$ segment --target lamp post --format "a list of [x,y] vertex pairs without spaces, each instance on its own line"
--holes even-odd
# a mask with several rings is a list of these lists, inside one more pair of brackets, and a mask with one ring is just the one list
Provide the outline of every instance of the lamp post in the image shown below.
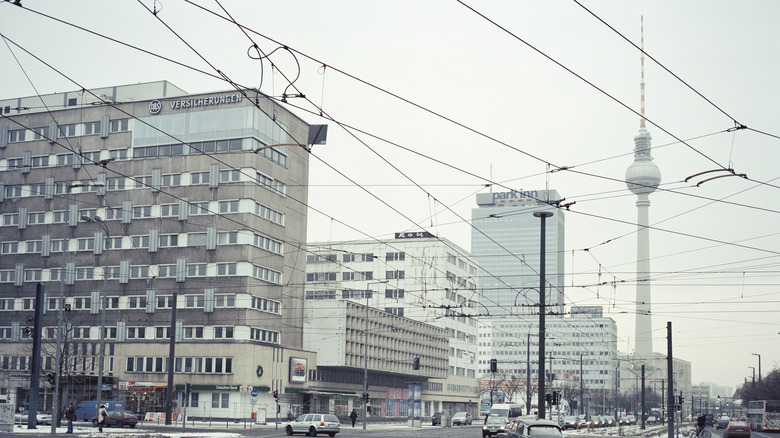
[[61,351],[63,334],[63,319],[64,295],[66,272],[66,260],[68,245],[68,234],[70,202],[70,194],[72,189],[78,187],[83,187],[86,185],[81,183],[66,185],[66,199],[65,210],[63,216],[63,230],[62,259],[60,277],[57,323],[57,337],[55,357],[55,368],[54,372],[55,378],[54,398],[52,408],[53,416],[50,433],[55,434],[59,416],[60,380],[62,355]]
[[[363,410],[364,412],[362,426],[365,431],[367,426],[368,404],[370,400],[368,390],[368,326],[369,304],[369,300],[372,294],[369,287],[364,293],[366,301],[364,331],[364,377],[363,381],[364,387],[364,403]],[[367,283],[367,287],[371,284],[377,284],[386,283],[389,281],[385,280],[386,281],[380,281],[373,283]]]
[[544,419],[545,418],[545,321],[545,256],[546,218],[553,216],[553,213],[549,211],[538,211],[533,213],[534,217],[541,217],[540,250],[540,276],[539,299],[539,358],[538,385],[539,389],[538,400],[538,418]]
[[104,242],[110,242],[110,234],[106,224],[98,215],[93,218],[86,216],[82,216],[81,219],[89,223],[96,223],[101,226],[105,232],[106,236],[100,244],[106,247],[101,247],[101,252],[105,250],[104,258],[104,262],[102,286],[99,303],[101,315],[101,319],[99,339],[99,354],[98,371],[97,392],[96,403],[97,415],[99,415],[99,409],[101,404],[103,387],[102,389],[103,382],[105,343],[106,298],[108,270],[108,245],[104,245]]
[[761,383],[761,360],[761,355],[756,353],[752,353],[750,354],[758,356],[758,381],[760,385]]

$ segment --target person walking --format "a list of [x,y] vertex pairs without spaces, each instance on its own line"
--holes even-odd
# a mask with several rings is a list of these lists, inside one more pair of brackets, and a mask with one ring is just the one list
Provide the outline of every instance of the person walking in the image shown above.
[[98,413],[98,421],[99,432],[103,432],[103,427],[105,424],[105,419],[108,415],[106,410],[105,405],[101,405],[99,410]]
[[73,432],[73,421],[77,419],[74,406],[71,402],[65,412],[65,417],[67,421],[67,431],[66,433],[72,434]]
[[353,429],[355,426],[355,425],[358,415],[355,409],[354,408],[349,417],[351,421]]

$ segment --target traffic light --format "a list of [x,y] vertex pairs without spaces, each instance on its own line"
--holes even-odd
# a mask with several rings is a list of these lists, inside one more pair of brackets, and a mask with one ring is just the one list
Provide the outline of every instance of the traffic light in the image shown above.
[[278,391],[274,390],[273,393],[273,397],[276,399],[278,399]]
[[413,370],[419,370],[420,366],[420,359],[419,357],[415,357],[413,360]]
[[545,400],[547,404],[551,404],[552,400],[552,395],[550,393],[546,393],[545,396]]
[[54,385],[55,383],[55,378],[54,374],[50,373],[48,374],[47,375],[47,380],[49,384]]
[[552,396],[552,405],[558,405],[559,403],[559,394],[557,391],[553,391]]
[[490,362],[490,372],[493,373],[497,372],[497,359],[491,359]]

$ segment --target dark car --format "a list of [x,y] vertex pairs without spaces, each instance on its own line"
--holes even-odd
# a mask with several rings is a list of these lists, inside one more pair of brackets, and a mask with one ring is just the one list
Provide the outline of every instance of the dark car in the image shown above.
[[442,419],[442,414],[441,412],[437,412],[433,414],[432,419],[432,425],[441,425]]
[[751,432],[749,425],[743,421],[731,421],[724,430],[723,435],[724,438],[750,438]]
[[[108,415],[105,418],[105,426],[110,427],[123,427],[126,425],[133,428],[137,425],[138,421],[137,415],[129,411],[121,410],[106,411]],[[96,426],[98,425],[99,421],[97,416],[93,416],[90,421]]]
[[506,431],[497,435],[497,438],[562,438],[562,432],[560,427],[555,422],[548,420],[538,420],[530,418],[518,418],[507,427]]
[[483,438],[499,434],[505,432],[507,427],[508,421],[505,417],[495,416],[491,416],[487,418],[487,419],[482,429],[482,434]]
[[723,416],[719,417],[715,425],[716,426],[716,430],[721,429],[725,429],[728,425],[731,420],[732,419],[728,416]]

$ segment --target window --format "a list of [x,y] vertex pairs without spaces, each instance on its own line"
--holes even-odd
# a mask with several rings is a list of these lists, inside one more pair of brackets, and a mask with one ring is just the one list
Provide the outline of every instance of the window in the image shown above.
[[117,161],[123,160],[127,160],[128,158],[128,149],[124,148],[126,149],[117,149],[109,150],[109,153],[110,157]]
[[37,128],[33,128],[34,136],[34,140],[48,139],[49,137],[49,128],[47,127],[41,127]]
[[23,186],[20,185],[16,186],[6,186],[5,189],[5,197],[8,198],[20,198],[22,195],[22,187]]
[[84,124],[84,135],[100,134],[100,128],[101,124],[99,120],[94,122],[88,122]]
[[106,220],[121,220],[122,218],[122,213],[123,209],[120,207],[110,207],[106,208]]
[[76,268],[76,279],[79,280],[90,280],[94,279],[94,268],[90,267],[83,267],[79,268]]
[[73,309],[76,310],[89,310],[91,307],[91,297],[75,297],[73,300]]
[[237,267],[237,263],[217,263],[217,275],[220,276],[236,275]]
[[168,235],[161,235],[159,236],[160,240],[159,245],[161,247],[176,247],[178,244],[178,235],[176,234],[172,234]]
[[404,289],[386,289],[385,293],[385,297],[387,298],[402,299],[404,298]]
[[220,173],[220,182],[238,182],[240,178],[240,170],[221,170]]
[[78,241],[78,250],[81,251],[88,251],[94,250],[95,244],[94,246],[95,241],[94,238],[79,238]]
[[111,191],[118,190],[124,190],[125,188],[125,178],[108,178],[107,181],[107,190]]
[[209,207],[208,202],[197,202],[195,203],[190,203],[190,208],[189,215],[202,215],[209,214]]
[[138,207],[133,207],[133,219],[139,219],[150,218],[151,216],[151,206],[140,206]]
[[59,128],[60,133],[60,137],[72,137],[76,135],[76,124],[72,124],[68,125],[60,125]]
[[146,188],[151,187],[152,181],[152,177],[150,176],[136,176],[134,179],[134,188],[137,189],[142,189]]
[[157,307],[158,309],[167,308],[172,308],[173,302],[173,296],[167,295],[169,296],[157,296]]
[[27,241],[26,244],[26,253],[31,254],[40,254],[42,251],[42,241]]
[[203,337],[203,327],[184,327],[184,338],[187,339],[202,339]]
[[284,213],[279,212],[261,204],[256,204],[255,214],[262,218],[282,226],[284,226],[285,220]]
[[250,335],[251,339],[258,341],[279,344],[279,333],[277,332],[261,329],[252,328],[250,331]]
[[[229,408],[229,393],[218,393],[214,392],[216,393],[212,393],[212,403],[211,408]],[[207,358],[207,361],[211,359]],[[205,372],[210,372],[209,370]]]
[[18,252],[18,242],[3,242],[0,246],[0,254],[17,254]]
[[257,180],[258,184],[265,188],[286,197],[286,184],[283,183],[270,177],[266,176],[261,173],[257,172]]
[[385,312],[398,316],[403,316],[404,314],[404,309],[401,307],[390,307],[388,308],[384,308]]
[[369,271],[363,272],[353,272],[342,272],[342,281],[356,281],[373,280],[373,272]]
[[129,302],[128,307],[131,309],[145,309],[146,307],[146,296],[130,296],[129,298]]
[[131,239],[133,248],[148,248],[149,246],[149,236],[132,236]]
[[282,242],[274,240],[270,238],[261,235],[255,234],[254,237],[254,246],[272,252],[276,254],[283,255],[283,246]]
[[403,261],[405,258],[405,253],[403,252],[389,252],[387,253],[386,254],[386,261]]
[[220,308],[235,307],[235,295],[231,294],[219,294],[215,296],[215,307]]
[[206,246],[207,237],[206,233],[188,233],[187,238],[187,247],[193,247]]
[[325,272],[323,273],[306,273],[306,281],[320,281],[318,282],[327,281],[337,281],[337,272]]
[[238,233],[234,231],[235,232],[221,232],[217,234],[217,241],[218,245],[233,244],[237,243],[237,239]]
[[185,299],[185,306],[188,308],[200,308],[204,307],[204,295],[187,295]]
[[191,175],[191,184],[194,185],[200,185],[209,184],[209,172],[193,172]]
[[177,204],[163,204],[165,205],[161,205],[161,217],[174,217],[178,216],[179,212],[179,205]]
[[28,213],[28,224],[32,225],[35,224],[43,224],[45,220],[45,213],[41,212],[36,212],[34,213]]
[[170,327],[156,327],[155,330],[155,338],[158,339],[169,339],[170,337],[169,335]]
[[84,158],[84,162],[87,163],[99,163],[100,161],[100,151],[90,151],[88,152],[82,152],[81,156]]
[[110,133],[125,131],[129,131],[129,119],[119,119],[115,120],[110,120]]
[[21,142],[25,140],[25,130],[9,130],[8,133],[8,142],[11,143],[17,142]]
[[181,184],[181,175],[179,174],[170,174],[168,175],[162,175],[162,187],[180,186]]
[[[74,160],[74,154],[70,153],[68,154],[57,154],[56,157],[56,164],[57,166],[61,166],[72,165]],[[63,193],[65,192],[61,192],[59,193]]]
[[234,213],[238,212],[238,202],[237,200],[233,200],[231,201],[219,201],[219,213]]
[[144,339],[145,337],[145,327],[128,327],[127,330],[127,338],[130,339]]
[[206,275],[206,266],[205,262],[204,264],[187,264],[186,269],[187,267],[187,278],[198,277],[202,277]]
[[233,327],[214,327],[214,338],[217,339],[232,339],[233,337]]
[[34,282],[41,281],[42,277],[42,270],[40,269],[31,269],[29,270],[24,270],[24,281],[27,282]]
[[134,279],[149,278],[149,270],[148,266],[130,266],[130,278]]
[[404,279],[404,271],[386,271],[386,279]]

